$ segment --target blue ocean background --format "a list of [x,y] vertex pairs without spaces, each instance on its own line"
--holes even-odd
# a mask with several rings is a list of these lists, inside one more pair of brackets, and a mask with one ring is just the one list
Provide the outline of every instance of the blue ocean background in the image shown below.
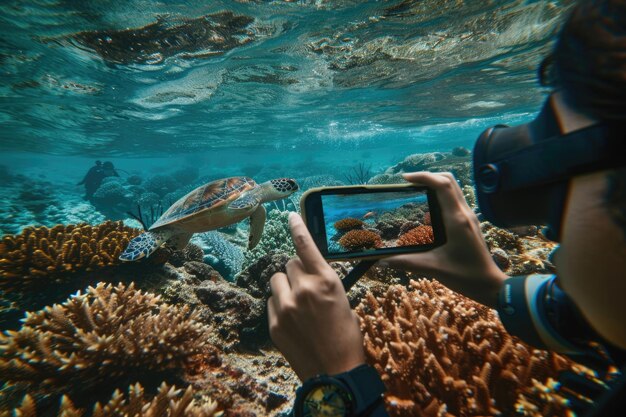
[[[516,125],[532,120],[549,91],[537,84],[537,67],[549,52],[573,0],[298,0],[1,0],[0,5],[0,332],[0,414],[25,415],[35,404],[40,416],[51,416],[70,399],[83,410],[92,410],[96,401],[105,404],[117,389],[129,395],[143,386],[151,402],[161,382],[184,389],[200,404],[211,397],[225,416],[287,416],[299,379],[269,338],[267,318],[268,282],[295,254],[288,224],[288,211],[298,211],[301,194],[314,186],[401,182],[401,173],[425,169],[455,171],[468,204],[476,210],[471,177],[471,149],[482,130],[496,124]],[[295,178],[301,189],[287,198],[267,203],[265,228],[258,246],[250,250],[248,221],[195,235],[183,251],[165,247],[136,262],[120,262],[119,254],[172,203],[202,184],[232,176],[247,176],[259,183],[281,177]],[[515,354],[498,353],[513,346],[503,327],[495,333],[496,315],[485,310],[477,324],[491,333],[476,329],[474,342],[512,360],[492,374],[488,355],[479,375],[492,376],[490,390],[513,392],[509,381],[495,374],[528,375],[526,388],[556,376],[555,360],[515,341]],[[555,245],[540,237],[537,226],[513,232],[482,222],[481,230],[497,265],[510,275],[555,272],[549,256]],[[394,283],[409,286],[410,274],[374,266],[348,295],[351,306],[370,303]],[[449,292],[446,305],[425,300],[443,294],[444,286],[421,281],[417,304],[438,306],[433,321],[482,308]],[[395,219],[366,218],[366,225],[389,242],[427,220],[402,212]],[[81,182],[97,161],[113,163],[119,175],[105,178],[91,197]],[[509,394],[506,401],[485,398],[485,408],[471,407],[476,416],[520,411]],[[476,367],[473,358],[462,389],[462,396],[474,396]],[[87,300],[100,300],[74,314],[57,304]],[[460,348],[441,364],[454,364],[472,349]],[[430,348],[438,355],[442,347],[452,346],[447,333]],[[330,265],[343,277],[354,266],[345,261]],[[132,294],[139,290],[162,297],[149,302]],[[368,212],[341,207],[341,214],[362,217]],[[528,372],[519,370],[517,356],[527,358]],[[414,393],[400,371],[402,392]],[[145,308],[150,319],[144,325],[136,310]],[[377,308],[360,310],[368,321]],[[92,319],[79,320],[84,315],[101,320],[95,331]],[[413,370],[426,372],[430,367],[410,365]],[[448,377],[440,382],[448,397]],[[50,316],[37,324],[36,313]],[[64,348],[65,363],[56,358]],[[445,411],[445,402],[431,403]]]
[[[536,83],[536,67],[549,50],[569,1],[292,1],[102,1],[45,0],[29,1],[5,0],[0,7],[0,104],[0,162],[3,196],[0,208],[2,233],[14,233],[27,224],[102,220],[80,201],[82,188],[76,185],[96,160],[111,160],[124,178],[134,174],[145,178],[189,168],[206,180],[245,174],[259,181],[286,176],[299,178],[326,174],[340,181],[359,163],[366,163],[374,176],[411,154],[447,150],[460,146],[470,149],[481,130],[496,123],[518,124],[532,119],[546,92]],[[95,33],[101,44],[112,40],[107,33],[163,22],[164,27],[175,27],[185,21],[226,12],[251,19],[234,37],[236,47],[203,49],[193,45],[193,37],[182,32],[175,40],[185,51],[168,55],[166,43],[160,43],[165,53],[140,59],[141,54],[126,45],[130,59],[123,62],[108,59],[78,39],[80,33]],[[48,205],[64,206],[64,202],[73,201],[74,212],[47,216],[29,215],[28,199],[40,199]],[[20,174],[29,180],[15,188],[12,180]]]

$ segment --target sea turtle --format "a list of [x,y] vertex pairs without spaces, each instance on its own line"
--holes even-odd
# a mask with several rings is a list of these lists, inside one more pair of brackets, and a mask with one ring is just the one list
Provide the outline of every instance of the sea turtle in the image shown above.
[[164,243],[175,249],[183,249],[187,244],[194,233],[205,232],[234,224],[250,216],[250,230],[248,248],[253,249],[260,241],[266,217],[266,211],[262,204],[287,197],[299,189],[295,180],[286,178],[275,179],[259,184],[249,177],[232,177],[214,181],[196,188],[173,204],[147,231],[132,239],[119,259],[123,261],[134,261],[148,256]]

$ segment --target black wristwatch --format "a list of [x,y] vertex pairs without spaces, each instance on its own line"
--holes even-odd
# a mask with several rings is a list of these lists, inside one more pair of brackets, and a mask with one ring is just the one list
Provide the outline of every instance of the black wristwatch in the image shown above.
[[331,376],[321,375],[308,379],[296,392],[296,397],[292,414],[296,417],[312,417],[321,416],[344,417],[388,417],[384,407],[383,394],[386,388],[376,370],[370,366],[365,364],[343,373]]

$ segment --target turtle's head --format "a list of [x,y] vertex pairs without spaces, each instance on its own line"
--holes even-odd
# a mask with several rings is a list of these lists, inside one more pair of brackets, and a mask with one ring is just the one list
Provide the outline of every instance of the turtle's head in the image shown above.
[[280,178],[271,180],[263,184],[266,189],[266,193],[267,201],[275,200],[284,198],[292,194],[297,191],[299,187],[295,180],[288,178]]

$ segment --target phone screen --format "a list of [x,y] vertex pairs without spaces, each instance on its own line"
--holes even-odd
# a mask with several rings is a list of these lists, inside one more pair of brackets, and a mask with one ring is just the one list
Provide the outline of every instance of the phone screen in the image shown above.
[[325,257],[329,259],[353,258],[388,255],[396,253],[406,253],[429,249],[439,245],[443,238],[438,209],[433,210],[434,194],[424,187],[394,187],[376,189],[355,187],[343,189],[324,189],[311,199],[316,207],[314,215],[316,242]]

